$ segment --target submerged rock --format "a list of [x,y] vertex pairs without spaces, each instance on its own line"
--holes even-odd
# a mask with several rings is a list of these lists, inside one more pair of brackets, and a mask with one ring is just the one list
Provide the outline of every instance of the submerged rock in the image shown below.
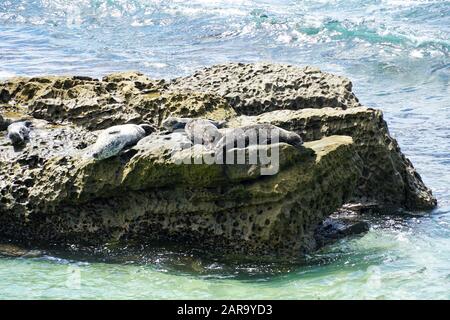
[[[19,118],[33,118],[34,129],[27,144],[20,148],[14,148],[1,133],[0,141],[0,237],[35,242],[98,244],[114,241],[130,241],[150,243],[156,240],[168,240],[225,252],[259,255],[273,254],[296,255],[311,251],[328,242],[317,237],[318,226],[345,204],[357,203],[362,207],[371,207],[373,212],[428,209],[436,206],[436,200],[390,134],[381,111],[363,107],[351,91],[351,82],[345,78],[323,73],[316,69],[266,64],[228,64],[205,69],[192,76],[171,81],[155,80],[134,72],[108,75],[101,80],[84,77],[59,77],[13,78],[0,84],[1,99],[0,126],[16,112]],[[168,116],[183,117],[200,117],[215,120],[228,120],[223,132],[242,126],[269,123],[298,134],[305,143],[296,147],[282,142],[271,146],[255,145],[226,151],[234,155],[243,152],[245,163],[219,165],[208,160],[215,159],[214,150],[194,145],[184,132],[164,133],[161,124]],[[114,156],[100,161],[83,157],[86,148],[94,143],[100,131],[112,125],[148,122],[161,129]],[[251,163],[249,155],[253,152],[270,153],[279,150],[278,161],[269,163]],[[366,229],[362,224],[340,226],[330,222],[334,235],[343,235]]]
[[44,255],[44,252],[40,250],[33,250],[27,249],[17,245],[0,243],[0,256],[3,256],[16,258],[20,257],[25,258],[35,258]]
[[321,223],[319,225],[315,231],[315,239],[318,245],[321,246],[331,243],[339,239],[350,236],[355,235],[359,235],[365,233],[369,230],[369,223],[365,221],[356,213],[352,211],[340,210],[338,212],[334,213],[328,217]]

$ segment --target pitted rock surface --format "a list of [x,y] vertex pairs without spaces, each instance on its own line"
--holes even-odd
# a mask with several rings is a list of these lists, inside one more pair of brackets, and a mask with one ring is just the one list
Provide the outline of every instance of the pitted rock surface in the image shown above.
[[432,208],[436,206],[436,200],[429,189],[425,185],[411,163],[401,152],[397,141],[390,136],[387,125],[380,110],[375,110],[370,108],[359,107],[343,110],[328,108],[319,109],[287,110],[280,110],[262,114],[258,116],[240,116],[229,122],[229,126],[236,127],[258,123],[271,123],[287,130],[299,133],[304,141],[314,141],[330,135],[347,135],[353,138],[359,154],[364,162],[364,168],[357,187],[352,198],[353,202],[361,202],[370,204],[374,202],[378,204],[379,209],[391,211],[403,208],[412,210]]
[[296,110],[306,108],[317,108],[330,107],[344,109],[361,105],[352,91],[352,83],[346,78],[323,72],[313,67],[307,67],[301,68],[288,65],[282,65],[266,63],[247,64],[239,63],[230,63],[222,65],[218,65],[195,72],[192,76],[175,79],[170,85],[170,90],[190,90],[217,94],[225,98],[233,107],[238,114],[253,115],[275,110],[284,109]]
[[280,154],[280,172],[271,176],[260,176],[258,165],[205,165],[175,164],[176,160],[201,156],[204,151],[194,147],[176,152],[168,157],[173,150],[170,140],[161,139],[157,146],[152,145],[148,148],[141,144],[118,157],[99,162],[81,159],[76,152],[71,156],[49,158],[37,171],[30,167],[21,173],[9,174],[23,180],[30,176],[29,186],[16,184],[3,188],[3,198],[6,202],[0,204],[0,229],[3,235],[14,236],[34,241],[67,242],[78,242],[94,244],[127,239],[186,241],[205,247],[220,249],[226,252],[261,255],[272,254],[300,254],[316,248],[312,227],[318,224],[324,217],[323,213],[335,210],[351,195],[362,167],[361,159],[352,151],[353,145],[351,137],[334,136],[308,143],[301,151],[287,144],[279,144]]
[[158,126],[164,118],[172,115],[190,117],[206,116],[215,119],[227,119],[235,115],[234,111],[223,98],[212,94],[185,92],[170,92],[166,90],[167,86],[164,80],[153,80],[139,73],[129,72],[108,75],[101,80],[76,76],[67,77],[61,76],[54,76],[31,78],[13,78],[0,84],[0,91],[3,97],[2,102],[7,103],[9,108],[23,115],[46,120],[54,123],[65,124],[71,123],[92,130],[104,129],[117,124],[146,122]]

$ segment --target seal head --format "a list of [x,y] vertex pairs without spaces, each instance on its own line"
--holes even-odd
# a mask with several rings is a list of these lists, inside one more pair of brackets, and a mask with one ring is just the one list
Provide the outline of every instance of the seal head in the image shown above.
[[15,146],[23,144],[28,140],[29,140],[29,135],[31,130],[32,122],[28,120],[24,121],[15,122],[9,125],[7,129],[7,136],[13,145]]
[[168,117],[163,121],[161,125],[166,131],[171,132],[175,131],[176,130],[184,129],[187,123],[190,119],[190,118],[169,117]]

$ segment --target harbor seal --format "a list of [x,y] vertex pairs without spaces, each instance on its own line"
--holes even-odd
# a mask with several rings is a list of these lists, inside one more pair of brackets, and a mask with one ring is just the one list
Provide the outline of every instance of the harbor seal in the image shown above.
[[153,126],[146,124],[137,125],[133,124],[125,124],[123,125],[119,125],[113,126],[102,131],[99,135],[96,141],[89,150],[89,153],[94,159],[99,160],[107,159],[116,155],[125,148],[135,145],[140,140],[156,130]]
[[20,121],[11,123],[7,128],[7,136],[8,138],[14,146],[21,145],[25,143],[29,138],[32,122],[28,120],[24,121]]
[[213,148],[217,142],[221,139],[222,135],[218,129],[210,120],[204,119],[191,119],[186,123],[185,128],[186,133],[188,138],[195,144],[201,144],[209,148]]
[[[164,129],[169,132],[172,132],[176,130],[184,129],[187,123],[198,118],[188,118],[172,117],[168,117],[161,124]],[[221,128],[225,125],[226,121],[217,121],[209,119],[202,119],[209,122],[217,128]]]
[[236,147],[241,148],[256,144],[272,144],[272,138],[278,136],[278,142],[284,142],[296,147],[300,147],[303,143],[302,138],[297,133],[283,129],[271,124],[254,124],[231,129],[225,131],[219,141],[217,142],[216,147],[217,152],[219,153],[225,150],[229,150]]

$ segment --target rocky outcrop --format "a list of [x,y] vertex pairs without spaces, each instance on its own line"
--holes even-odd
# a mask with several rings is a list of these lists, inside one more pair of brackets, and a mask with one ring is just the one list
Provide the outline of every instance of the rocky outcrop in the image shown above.
[[381,210],[390,212],[400,209],[416,210],[433,208],[437,203],[430,191],[424,184],[411,163],[401,152],[397,142],[389,134],[388,128],[381,111],[363,107],[356,107],[344,110],[331,108],[275,111],[262,114],[258,116],[242,116],[234,119],[228,124],[235,127],[249,124],[270,122],[285,129],[299,133],[305,141],[313,141],[331,135],[347,135],[352,137],[358,152],[364,163],[363,170],[356,189],[350,201],[357,203],[364,203],[371,206],[375,205]]
[[223,96],[237,112],[243,116],[231,120],[229,127],[259,123],[271,123],[286,129],[299,133],[305,141],[316,140],[328,135],[351,135],[358,146],[358,151],[365,164],[363,172],[352,200],[376,206],[383,211],[391,211],[399,209],[415,210],[433,208],[437,203],[431,192],[425,185],[409,160],[403,155],[397,142],[390,136],[388,128],[381,111],[363,107],[351,90],[353,86],[348,79],[322,72],[316,68],[308,67],[303,68],[265,63],[249,64],[236,63],[215,66],[201,70],[188,77],[173,80],[169,88],[215,93]]
[[166,156],[173,151],[170,140],[163,140],[155,145],[140,144],[119,157],[97,162],[89,161],[76,157],[52,157],[40,168],[31,167],[21,173],[20,180],[30,182],[29,186],[15,182],[2,196],[3,202],[0,206],[2,231],[3,235],[44,241],[69,243],[74,242],[97,244],[120,239],[161,240],[187,241],[207,247],[216,248],[219,243],[222,250],[229,252],[268,254],[272,252],[282,253],[305,252],[315,248],[313,234],[309,227],[322,219],[325,212],[331,212],[350,196],[354,188],[362,166],[361,160],[353,150],[352,138],[342,136],[333,136],[305,144],[301,151],[285,144],[280,144],[280,171],[277,175],[261,177],[258,165],[236,165],[176,164],[176,160],[194,156],[201,156],[204,151],[188,149],[174,152],[170,158]]
[[[155,80],[134,72],[109,75],[100,80],[84,77],[13,78],[0,84],[0,129],[4,131],[9,122],[26,118],[33,120],[34,129],[29,143],[22,147],[14,147],[0,134],[0,236],[17,240],[95,244],[118,240],[133,240],[149,242],[157,240],[176,241],[227,252],[262,255],[267,254],[298,254],[308,252],[340,236],[367,230],[362,224],[326,220],[344,204],[351,203],[372,208],[374,212],[427,209],[436,206],[436,201],[394,139],[390,136],[381,111],[363,107],[351,91],[351,82],[344,78],[321,72],[317,69],[265,64],[229,64],[203,69],[192,76],[171,81]],[[98,161],[84,157],[85,148],[94,142],[100,130],[115,124],[148,122],[158,127],[167,116],[200,117],[227,121],[228,129],[250,124],[270,123],[300,134],[305,143],[300,149],[284,143],[272,145],[279,148],[279,167],[275,175],[263,175],[262,170],[273,164],[194,164],[200,159],[211,158],[213,152],[198,145],[191,146],[184,134],[157,132],[143,139],[135,146],[109,159]],[[248,155],[252,150],[267,151],[271,146],[249,146],[243,150]],[[327,235],[317,237],[317,230]]]

